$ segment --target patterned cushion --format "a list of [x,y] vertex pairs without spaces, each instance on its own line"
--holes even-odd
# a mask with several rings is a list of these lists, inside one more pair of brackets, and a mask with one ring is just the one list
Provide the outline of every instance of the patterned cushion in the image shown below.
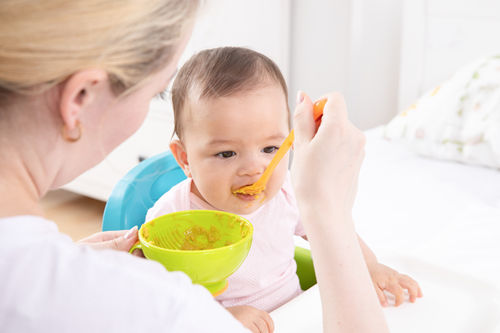
[[500,54],[480,59],[456,72],[449,80],[424,95],[414,104],[391,120],[385,128],[384,135],[387,140],[402,140],[418,153],[431,157],[498,168],[500,167]]

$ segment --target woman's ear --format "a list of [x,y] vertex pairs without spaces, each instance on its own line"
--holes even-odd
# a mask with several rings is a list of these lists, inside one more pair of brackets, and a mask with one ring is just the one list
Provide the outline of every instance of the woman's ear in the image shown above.
[[107,81],[108,77],[106,72],[104,70],[96,69],[89,69],[77,72],[68,78],[63,85],[61,92],[61,96],[59,104],[59,111],[63,121],[63,125],[68,131],[72,131],[77,127],[86,107],[92,104],[93,101],[97,100],[98,94],[102,93],[103,89],[107,89],[107,92],[110,91]]
[[181,141],[179,140],[173,140],[170,145],[170,149],[177,162],[183,170],[185,174],[187,177],[191,177],[191,174],[187,157],[187,154],[185,149]]

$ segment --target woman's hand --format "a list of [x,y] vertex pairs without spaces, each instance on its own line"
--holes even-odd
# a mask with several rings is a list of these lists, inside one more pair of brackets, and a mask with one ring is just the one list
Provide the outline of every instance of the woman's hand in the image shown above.
[[322,122],[318,129],[317,134],[313,114],[313,104],[309,97],[303,92],[299,92],[294,118],[295,133],[294,158],[292,169],[293,183],[296,191],[299,207],[306,211],[311,200],[315,201],[315,207],[318,201],[326,208],[335,205],[338,213],[346,214],[350,217],[353,204],[356,193],[358,176],[364,155],[365,135],[348,120],[346,107],[343,97],[338,93],[331,93],[325,96],[327,100],[323,112]]
[[226,308],[231,314],[247,328],[251,330],[254,333],[270,333],[274,332],[274,324],[272,319],[268,313],[266,312],[250,306],[235,306]]
[[79,244],[87,245],[95,249],[111,249],[128,252],[133,245],[137,242],[138,238],[138,230],[137,226],[135,226],[129,230],[109,231],[97,233],[76,242]]

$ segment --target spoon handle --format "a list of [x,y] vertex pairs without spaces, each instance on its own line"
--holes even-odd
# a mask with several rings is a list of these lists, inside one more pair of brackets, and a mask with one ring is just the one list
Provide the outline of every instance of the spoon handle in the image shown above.
[[254,185],[259,188],[266,185],[269,178],[281,160],[288,151],[292,145],[294,140],[294,130],[292,129],[278,150],[268,166],[262,175],[257,181]]

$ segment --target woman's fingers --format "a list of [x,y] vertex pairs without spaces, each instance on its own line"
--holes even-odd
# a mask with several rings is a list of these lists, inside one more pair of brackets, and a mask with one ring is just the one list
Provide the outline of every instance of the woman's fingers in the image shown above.
[[122,251],[129,251],[132,246],[137,242],[138,236],[137,228],[135,225],[132,229],[128,230],[114,231],[102,232],[91,236],[79,241],[79,244],[84,244],[92,247],[95,249],[112,249]]
[[132,253],[132,255],[142,258],[145,258],[143,251],[140,249],[135,249]]
[[303,92],[299,90],[297,97],[297,105],[295,109],[294,116],[295,145],[295,147],[305,144],[311,141],[314,136],[315,132],[315,125],[313,117],[313,104],[310,98]]
[[79,242],[83,243],[100,242],[111,240],[125,235],[129,230],[115,230],[117,231],[113,231],[99,232],[94,234],[80,240]]
[[97,243],[89,243],[87,244],[91,246],[95,249],[111,249],[115,250],[128,252],[132,246],[136,243],[137,239],[137,235],[134,236],[128,239],[123,237],[119,237],[108,241]]
[[323,113],[323,117],[322,121],[346,123],[348,120],[347,111],[347,107],[345,101],[343,97],[339,92],[333,92],[326,95],[327,101],[324,107]]

